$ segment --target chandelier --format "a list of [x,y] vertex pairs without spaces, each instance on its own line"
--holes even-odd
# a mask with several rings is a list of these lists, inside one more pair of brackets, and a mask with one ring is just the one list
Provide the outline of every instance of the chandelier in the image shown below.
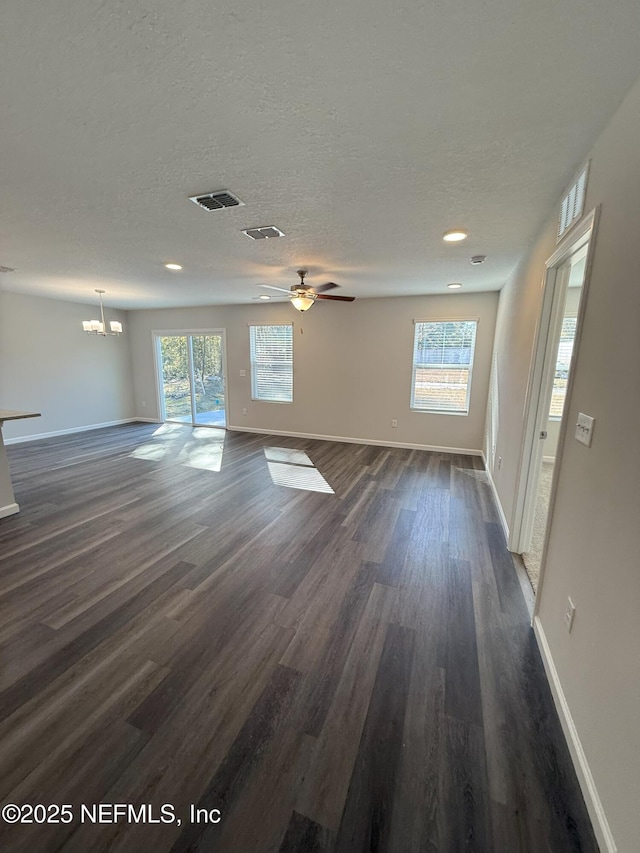
[[96,289],[95,292],[99,294],[101,320],[86,320],[82,322],[83,330],[88,334],[100,335],[104,336],[111,335],[118,335],[122,333],[122,323],[118,321],[110,321],[110,331],[106,331],[106,326],[104,314],[102,295],[105,291],[101,289]]

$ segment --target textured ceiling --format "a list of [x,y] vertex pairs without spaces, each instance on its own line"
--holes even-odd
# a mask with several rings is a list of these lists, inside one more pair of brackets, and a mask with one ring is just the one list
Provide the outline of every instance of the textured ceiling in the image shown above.
[[[0,264],[18,269],[0,277],[2,289],[89,302],[96,286],[107,290],[106,304],[124,308],[249,302],[258,293],[257,282],[293,285],[298,266],[309,268],[309,283],[339,281],[343,294],[364,297],[442,292],[449,281],[463,281],[464,290],[499,290],[605,123],[640,73],[639,0],[536,0],[447,0],[341,0],[278,0],[262,5],[225,0],[123,2],[119,0],[4,0],[0,14],[0,154],[2,167]],[[207,213],[188,201],[188,196],[228,188],[247,206]],[[251,242],[240,229],[275,224],[287,237]],[[471,232],[466,243],[449,247],[440,240],[444,230],[460,224]],[[182,262],[182,273],[167,273],[163,261]],[[487,254],[484,266],[470,266],[470,255]]]

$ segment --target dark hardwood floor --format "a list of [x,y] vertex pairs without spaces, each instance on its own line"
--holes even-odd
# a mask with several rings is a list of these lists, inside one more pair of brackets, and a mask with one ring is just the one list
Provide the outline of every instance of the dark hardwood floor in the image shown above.
[[[0,781],[2,803],[73,805],[71,823],[0,823],[1,851],[123,851],[255,853],[428,853],[560,853],[598,850],[551,698],[519,586],[479,458],[228,432],[219,472],[219,432],[134,424],[19,445],[8,448],[20,514],[0,521]],[[274,446],[304,449],[335,495],[273,485],[263,448]],[[163,804],[170,804],[180,821],[135,823],[135,814],[95,824],[79,808],[100,803],[151,807],[146,816],[159,821]],[[220,810],[220,823],[190,822],[190,803],[214,817]]]

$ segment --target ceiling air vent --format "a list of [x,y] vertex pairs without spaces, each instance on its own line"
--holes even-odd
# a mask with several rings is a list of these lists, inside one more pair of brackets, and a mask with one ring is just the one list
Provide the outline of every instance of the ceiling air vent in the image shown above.
[[284,232],[274,226],[266,226],[262,227],[242,230],[242,233],[254,240],[265,239],[275,237],[281,237],[285,236]]
[[0,265],[0,273],[9,273],[17,271],[15,270],[17,269],[6,266]]
[[190,200],[197,204],[205,210],[210,211],[239,206],[244,206],[244,202],[227,190],[224,190],[190,197]]
[[580,173],[577,179],[565,194],[562,200],[557,235],[557,243],[563,236],[580,218],[583,212],[586,193],[587,182],[589,163],[587,163]]

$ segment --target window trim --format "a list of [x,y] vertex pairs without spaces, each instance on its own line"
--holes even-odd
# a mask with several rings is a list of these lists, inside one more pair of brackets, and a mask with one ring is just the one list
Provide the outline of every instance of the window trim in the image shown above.
[[[468,317],[457,316],[453,317],[413,318],[414,332],[412,347],[411,362],[410,411],[420,414],[456,416],[468,417],[470,413],[473,370],[475,360],[478,328],[481,320],[476,316]],[[466,408],[453,410],[418,407],[414,405],[415,397],[415,378],[416,364],[414,360],[416,345],[416,334],[418,324],[429,323],[471,323],[475,324],[471,357],[468,367],[468,373],[466,403]]]
[[[289,405],[293,403],[294,399],[294,382],[293,353],[294,337],[293,332],[294,322],[261,322],[259,323],[248,323],[249,335],[249,351],[250,373],[250,398],[252,402],[274,404]],[[254,365],[255,364],[252,353],[251,338],[251,329],[261,327],[277,327],[289,327],[291,330],[291,398],[287,400],[278,400],[262,397],[255,397]]]

